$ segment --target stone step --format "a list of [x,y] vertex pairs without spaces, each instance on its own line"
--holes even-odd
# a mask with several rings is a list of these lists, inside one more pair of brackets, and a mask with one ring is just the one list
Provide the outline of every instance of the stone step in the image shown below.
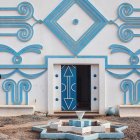
[[140,105],[120,105],[119,108],[119,113],[120,117],[140,117]]
[[16,116],[27,115],[33,115],[34,113],[34,109],[35,107],[31,105],[0,105],[0,117]]
[[[62,117],[66,118],[69,118],[74,117],[72,118],[77,118],[77,116],[75,112],[71,111],[64,111],[60,112],[54,112],[54,115],[53,116],[64,118]],[[90,118],[98,116],[100,116],[99,112],[93,112],[89,111],[85,113],[84,118]]]

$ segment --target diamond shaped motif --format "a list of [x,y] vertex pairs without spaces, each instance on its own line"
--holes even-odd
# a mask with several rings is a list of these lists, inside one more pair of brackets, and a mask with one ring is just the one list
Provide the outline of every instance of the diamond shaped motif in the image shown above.
[[[48,17],[45,18],[44,23],[62,42],[74,55],[77,55],[82,49],[86,47],[86,46],[100,31],[107,23],[108,22],[104,16],[87,0],[63,0],[51,13]],[[72,14],[65,20],[66,15],[74,10],[73,6],[74,7],[77,7],[81,12],[79,13],[85,17],[84,19],[77,14]],[[89,24],[88,24],[84,21],[89,21]],[[80,13],[84,12],[83,14]],[[70,18],[70,20],[67,19]],[[80,17],[80,21],[79,19]]]
[[57,22],[75,41],[79,41],[77,40],[80,39],[80,38],[94,23],[93,19],[89,16],[88,15],[88,14],[83,11],[79,5],[75,4],[70,8],[69,9],[68,11],[67,9],[67,13],[66,11]]

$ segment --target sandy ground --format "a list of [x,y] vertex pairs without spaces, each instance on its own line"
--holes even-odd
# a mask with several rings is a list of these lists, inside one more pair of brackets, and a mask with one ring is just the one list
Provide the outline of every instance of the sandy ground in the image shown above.
[[[31,127],[37,125],[42,124],[46,124],[49,120],[53,119],[57,119],[58,118],[48,117],[50,116],[46,117],[45,113],[44,115],[36,114],[37,115],[33,115],[14,117],[0,117],[0,140],[39,140],[39,133],[33,132],[31,131]],[[96,119],[105,121],[109,121],[115,124],[119,124],[128,125],[129,128],[128,129],[124,131],[126,138],[123,140],[140,140],[140,118],[124,118],[116,117],[112,116],[112,117],[101,116],[99,117],[95,117],[92,119]]]

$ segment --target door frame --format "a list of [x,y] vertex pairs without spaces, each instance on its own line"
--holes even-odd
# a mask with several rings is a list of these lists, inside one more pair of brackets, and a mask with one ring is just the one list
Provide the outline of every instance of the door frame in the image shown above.
[[[54,82],[55,70],[54,72],[55,65],[91,65],[98,64],[99,66],[99,114],[105,115],[105,107],[106,109],[105,102],[105,59],[101,57],[101,58],[83,58],[78,58],[62,57],[48,57],[47,61],[48,65],[48,85],[47,102],[47,107],[48,113],[49,115],[53,115],[54,113],[55,98],[54,89]],[[91,101],[92,103],[92,100]]]

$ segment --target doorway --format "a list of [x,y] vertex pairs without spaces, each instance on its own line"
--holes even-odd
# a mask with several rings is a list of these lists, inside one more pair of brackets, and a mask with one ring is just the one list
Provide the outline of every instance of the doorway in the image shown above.
[[90,77],[91,73],[91,69],[90,65],[78,65],[76,66],[77,68],[77,110],[91,110],[91,77],[90,79],[91,75]]
[[[105,99],[106,95],[105,84],[105,59],[96,57],[90,57],[78,58],[60,57],[56,57],[52,56],[54,57],[47,57],[48,69],[48,83],[47,102],[47,107],[48,113],[49,115],[53,115],[56,112],[61,112],[65,111],[62,108],[62,90],[65,90],[65,86],[62,87],[61,75],[62,73],[62,65],[68,66],[68,65],[72,66],[73,65],[90,65],[91,67],[91,109],[90,111],[93,112],[99,112],[99,114],[105,114],[105,110],[106,104]],[[72,89],[76,89],[76,85],[74,83],[72,87]]]
[[66,111],[83,110],[91,110],[91,66],[89,65],[62,65],[61,68],[61,99],[62,111]]

